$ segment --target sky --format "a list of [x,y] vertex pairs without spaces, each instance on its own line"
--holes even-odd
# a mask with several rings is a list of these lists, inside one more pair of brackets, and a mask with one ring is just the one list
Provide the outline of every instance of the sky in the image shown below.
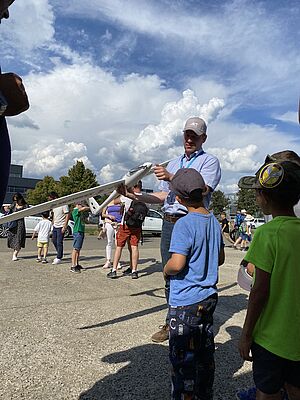
[[[182,129],[187,118],[199,115],[208,123],[208,136],[203,150],[219,157],[222,169],[222,179],[218,188],[227,193],[236,192],[238,177],[256,172],[267,154],[289,149],[300,153],[300,131],[297,119],[300,78],[299,26],[300,9],[298,0],[278,1],[213,0],[209,2],[202,0],[90,0],[86,2],[75,0],[16,0],[10,8],[10,19],[4,20],[0,26],[0,60],[2,72],[14,72],[22,76],[31,105],[27,112],[15,117],[8,118],[12,147],[12,163],[23,164],[25,177],[40,178],[49,175],[59,179],[79,159],[95,172],[99,183],[104,183],[121,177],[129,169],[145,162],[162,162],[183,154]],[[152,177],[145,185],[156,189],[156,182]]]

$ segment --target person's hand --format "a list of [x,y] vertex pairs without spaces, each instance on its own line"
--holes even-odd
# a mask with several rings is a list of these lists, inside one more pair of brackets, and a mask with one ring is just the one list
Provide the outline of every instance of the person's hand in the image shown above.
[[155,165],[154,169],[154,173],[159,180],[171,181],[173,174],[169,173],[165,167],[159,165]]
[[64,233],[66,229],[67,228],[63,226],[61,230],[62,233]]
[[109,214],[109,218],[111,221],[115,221],[116,218],[114,217],[116,216],[110,215]]
[[252,337],[250,337],[242,333],[238,346],[239,351],[241,358],[247,361],[253,361],[252,355],[251,357],[250,355],[250,351],[252,343]]

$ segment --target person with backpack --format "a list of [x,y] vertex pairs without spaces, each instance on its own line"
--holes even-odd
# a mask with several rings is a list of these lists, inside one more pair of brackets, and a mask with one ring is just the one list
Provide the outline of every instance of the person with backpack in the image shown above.
[[[138,273],[137,269],[139,256],[138,244],[140,240],[142,232],[142,225],[147,214],[148,208],[145,203],[137,200],[133,200],[122,195],[117,202],[121,202],[124,206],[124,210],[120,226],[117,233],[116,238],[117,245],[115,251],[112,270],[107,275],[107,277],[113,279],[117,278],[117,269],[125,244],[128,243],[130,254],[130,261],[131,265],[130,272],[132,279],[138,279]],[[142,187],[142,182],[140,181],[133,188],[134,195],[138,197]]]
[[237,229],[238,233],[238,237],[235,242],[233,246],[234,249],[237,249],[237,245],[241,243],[243,239],[246,232],[246,223],[244,223],[245,218],[247,213],[245,209],[242,209],[240,213],[238,211],[235,220],[235,228]]

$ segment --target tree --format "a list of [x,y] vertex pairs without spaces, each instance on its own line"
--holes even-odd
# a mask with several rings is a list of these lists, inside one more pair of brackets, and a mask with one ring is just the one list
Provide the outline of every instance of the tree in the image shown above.
[[34,205],[35,205],[48,201],[48,196],[51,191],[56,191],[58,190],[58,186],[56,181],[55,181],[53,177],[49,176],[45,176],[40,182],[38,182],[34,189],[31,189],[27,191],[26,195],[26,199],[29,204]]
[[259,213],[259,208],[256,202],[255,190],[251,189],[239,189],[238,196],[238,202],[237,204],[238,210],[245,209],[248,213],[252,214],[256,214]]
[[96,179],[96,175],[89,169],[85,167],[84,163],[81,161],[77,161],[73,167],[69,169],[67,176],[61,176],[58,185],[58,193],[60,197],[97,186],[98,184]]
[[227,199],[225,195],[221,190],[217,190],[212,193],[212,198],[211,202],[210,207],[215,215],[218,215],[226,209],[229,203],[228,197]]

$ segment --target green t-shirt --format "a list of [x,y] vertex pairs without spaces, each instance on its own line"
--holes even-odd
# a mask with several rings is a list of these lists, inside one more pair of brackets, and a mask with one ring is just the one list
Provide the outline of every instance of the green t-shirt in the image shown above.
[[84,233],[85,231],[85,224],[83,218],[83,213],[78,210],[78,208],[74,208],[72,212],[72,216],[74,221],[74,224],[73,233],[77,233],[79,232]]
[[255,326],[253,333],[253,340],[258,344],[274,354],[287,359],[296,361],[300,361],[300,342],[299,338],[300,324],[300,219],[293,217],[287,217],[281,216],[275,218],[268,223],[263,225],[256,230],[253,240],[245,258],[249,262],[253,263],[256,267],[271,274],[270,281],[270,291],[268,300]]

